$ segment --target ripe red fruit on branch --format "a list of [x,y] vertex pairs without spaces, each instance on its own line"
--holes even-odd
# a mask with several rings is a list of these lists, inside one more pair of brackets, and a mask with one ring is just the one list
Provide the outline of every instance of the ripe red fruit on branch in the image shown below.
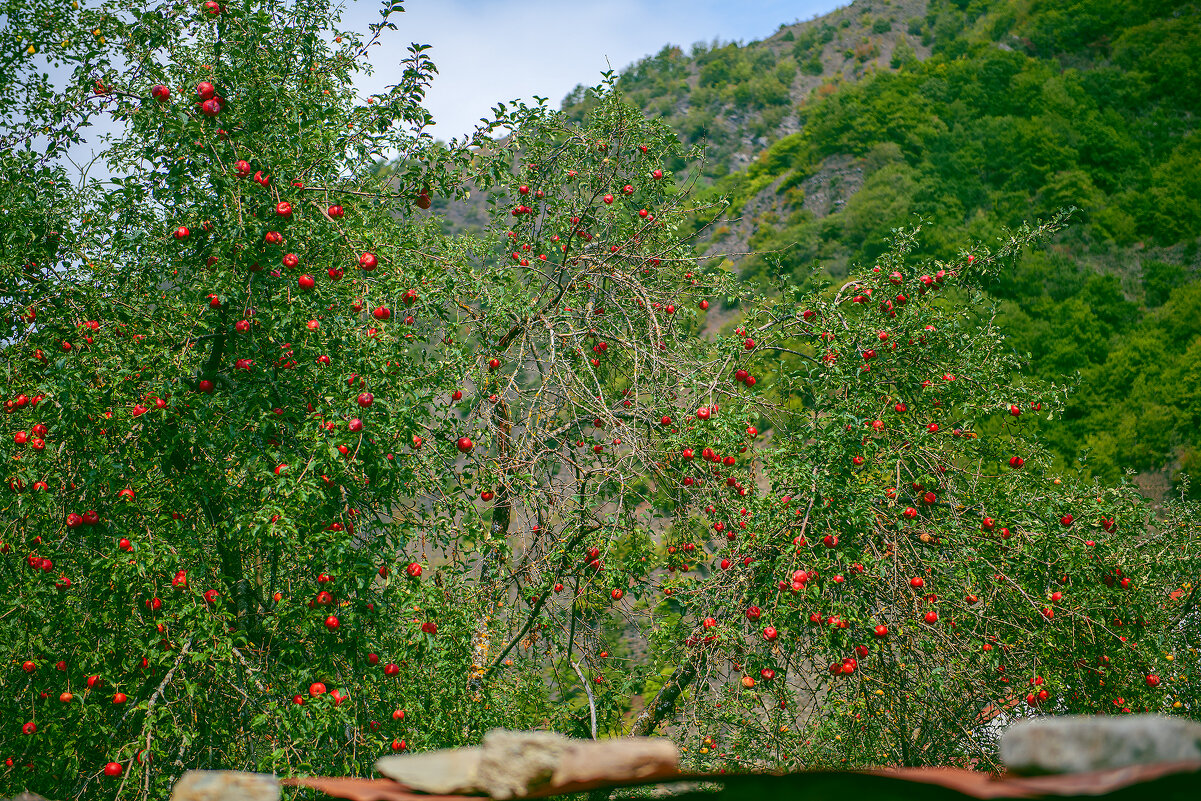
[[372,393],[368,392],[364,392],[357,396],[356,401],[360,407],[366,408],[371,406],[374,401],[374,397]]
[[419,577],[422,573],[423,569],[419,563],[413,562],[407,566],[406,571],[409,576],[415,578]]
[[315,288],[315,279],[310,275],[306,274],[300,276],[298,279],[298,285],[301,290],[306,291],[310,291]]
[[118,777],[122,775],[124,768],[119,762],[108,762],[104,768],[104,775],[110,777]]
[[463,453],[469,453],[473,448],[473,443],[471,439],[465,436],[459,438],[456,443],[456,446],[459,451]]
[[151,97],[161,103],[165,103],[170,97],[170,90],[167,86],[159,84],[161,85],[155,85],[151,90]]
[[324,622],[325,627],[329,630],[332,631],[340,627],[340,621],[335,615],[328,615]]
[[939,618],[938,613],[932,610],[924,614],[923,619],[927,624],[933,624],[937,622]]
[[874,636],[881,638],[885,637],[888,633],[888,629],[887,626],[881,624],[875,626],[873,630]]

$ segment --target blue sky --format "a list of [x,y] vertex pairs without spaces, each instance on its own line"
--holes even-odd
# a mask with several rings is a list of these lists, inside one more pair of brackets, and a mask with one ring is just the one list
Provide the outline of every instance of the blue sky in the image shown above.
[[[687,47],[696,41],[765,39],[783,23],[809,19],[849,3],[824,0],[607,0],[603,2],[573,2],[557,0],[407,0],[405,13],[395,16],[399,30],[389,32],[372,57],[377,73],[363,82],[363,91],[374,91],[394,82],[395,70],[409,41],[433,45],[431,54],[440,72],[427,102],[438,123],[432,133],[445,140],[464,133],[498,101],[545,95],[556,109],[566,93],[579,83],[596,83],[607,64],[618,70],[669,43]],[[348,0],[342,27],[363,30],[379,18],[380,0]]]
[[[549,0],[405,0],[406,12],[393,16],[399,30],[386,32],[371,56],[376,74],[358,78],[363,97],[395,82],[399,65],[410,42],[429,44],[439,73],[426,101],[438,124],[430,132],[442,141],[469,133],[497,102],[543,95],[555,109],[570,90],[580,83],[595,84],[610,64],[616,71],[670,43],[687,48],[697,41],[749,41],[767,37],[783,23],[807,20],[849,4],[849,0],[615,0],[590,3]],[[346,0],[340,28],[366,33],[368,25],[379,20],[383,0]],[[112,121],[101,117],[85,133],[86,141],[70,149],[76,174],[97,155],[100,135],[116,131]],[[87,169],[88,176],[104,180],[109,175],[101,161]]]

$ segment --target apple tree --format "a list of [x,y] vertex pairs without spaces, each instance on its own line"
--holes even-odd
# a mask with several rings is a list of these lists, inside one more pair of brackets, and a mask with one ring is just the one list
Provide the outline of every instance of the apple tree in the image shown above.
[[[663,686],[634,725],[643,734],[668,721],[700,766],[907,764],[993,764],[999,722],[1030,714],[1162,712],[1196,715],[1198,683],[1196,650],[1198,553],[1197,509],[1175,504],[1153,514],[1130,483],[1113,488],[1057,474],[1031,431],[1031,419],[1052,420],[1060,413],[1067,388],[1023,379],[1020,361],[994,323],[994,305],[983,291],[998,272],[1062,223],[1056,219],[948,263],[916,263],[908,257],[918,230],[899,232],[888,254],[838,285],[808,292],[784,286],[776,299],[754,306],[727,345],[730,370],[767,378],[776,402],[758,408],[772,437],[752,461],[754,498],[715,495],[699,515],[709,533],[700,545],[708,558],[707,575],[666,580],[660,614],[675,625],[660,631]],[[723,410],[746,408],[752,393],[723,400]]]
[[[583,127],[541,107],[503,106],[470,143],[436,143],[421,100],[435,70],[423,45],[411,45],[393,87],[361,100],[351,84],[400,5],[390,4],[365,38],[330,26],[330,4],[216,3],[40,10],[15,2],[6,5],[73,71],[60,92],[27,65],[25,80],[42,94],[8,129],[22,145],[3,157],[14,190],[3,234],[5,403],[0,561],[9,589],[0,612],[5,655],[0,706],[0,786],[64,797],[151,797],[189,766],[362,774],[381,753],[465,744],[496,725],[588,730],[595,715],[610,725],[629,701],[632,684],[598,675],[606,620],[631,615],[657,562],[646,474],[675,471],[682,417],[712,391],[722,355],[697,334],[698,299],[728,284],[728,276],[701,274],[681,231],[689,200],[660,166],[679,149],[674,137],[598,86],[601,102]],[[426,213],[431,195],[456,196],[469,179],[489,193],[497,222],[481,237],[448,238]],[[102,155],[111,179],[75,185],[55,159],[99,119],[117,130]],[[672,494],[713,479],[696,466]]]

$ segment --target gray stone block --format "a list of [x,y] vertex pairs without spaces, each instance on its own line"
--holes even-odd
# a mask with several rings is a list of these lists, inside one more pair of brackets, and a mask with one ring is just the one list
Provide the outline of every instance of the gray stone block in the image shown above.
[[1201,760],[1201,723],[1158,715],[1114,717],[1086,716],[1044,717],[1020,721],[1007,728],[1002,735],[1000,747],[1001,760],[1010,771],[1026,775],[1080,773],[1144,764]]

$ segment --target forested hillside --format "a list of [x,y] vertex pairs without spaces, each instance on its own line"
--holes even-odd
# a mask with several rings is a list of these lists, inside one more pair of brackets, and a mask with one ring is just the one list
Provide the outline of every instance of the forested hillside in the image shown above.
[[[818,20],[783,27],[761,43],[694,46],[689,55],[672,46],[628,68],[618,86],[651,114],[662,115],[688,143],[706,144],[705,163],[673,167],[700,171],[704,191],[732,199],[725,216],[706,229],[710,252],[759,252],[731,263],[746,279],[769,283],[776,274],[838,278],[854,263],[871,263],[885,248],[891,229],[924,220],[923,252],[946,259],[962,241],[991,242],[1007,228],[1075,206],[1069,230],[992,288],[1002,323],[1019,352],[1031,354],[1030,370],[1046,379],[1079,376],[1063,420],[1043,432],[1068,469],[1087,456],[1083,470],[1112,479],[1132,468],[1145,492],[1159,497],[1183,474],[1201,469],[1201,291],[1198,246],[1201,229],[1201,16],[1197,4],[1148,0],[936,0],[929,2],[858,2]],[[565,107],[581,114],[590,103],[582,89],[566,97]]]

